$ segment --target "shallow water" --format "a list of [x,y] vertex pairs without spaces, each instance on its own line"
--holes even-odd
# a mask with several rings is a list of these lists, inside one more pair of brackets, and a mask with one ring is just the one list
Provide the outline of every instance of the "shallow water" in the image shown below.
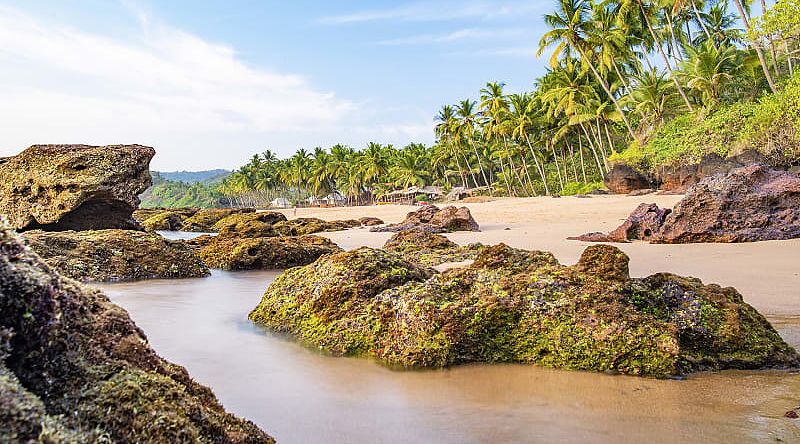
[[[783,418],[783,412],[800,404],[800,375],[786,372],[730,372],[698,374],[684,380],[659,380],[547,369],[517,365],[472,365],[437,371],[392,371],[366,359],[329,357],[253,326],[246,317],[278,272],[215,272],[209,278],[112,284],[102,286],[113,301],[127,309],[158,352],[170,360],[186,366],[196,380],[211,387],[228,410],[255,422],[283,443],[331,442],[352,443],[426,442],[449,443],[510,442],[700,442],[713,443],[750,442],[800,442],[800,422]],[[800,344],[800,319],[783,317],[772,319],[783,336],[796,347]]]
[[171,240],[189,240],[205,235],[215,236],[219,233],[213,233],[193,232],[171,231],[156,231],[157,234],[159,234],[165,238]]

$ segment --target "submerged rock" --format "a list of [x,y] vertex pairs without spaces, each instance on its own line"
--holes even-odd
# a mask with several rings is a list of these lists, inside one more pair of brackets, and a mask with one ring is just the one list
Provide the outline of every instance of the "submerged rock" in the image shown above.
[[181,241],[170,241],[156,234],[127,230],[97,230],[76,232],[72,231],[54,232],[33,231],[25,232],[24,236],[31,248],[49,265],[65,276],[82,281],[96,281],[100,282],[166,278],[202,277],[208,275],[209,271],[192,247]]
[[458,208],[451,206],[440,209],[433,205],[426,205],[415,211],[408,213],[404,221],[398,224],[392,224],[381,227],[374,227],[370,231],[383,232],[397,232],[411,229],[415,229],[425,231],[432,233],[439,233],[459,231],[480,231],[479,226],[472,216],[468,208],[464,207]]
[[200,250],[200,257],[208,266],[227,270],[282,269],[308,264],[313,262],[321,256],[342,251],[336,244],[325,237],[308,236],[245,238],[213,237],[197,242],[202,246]]
[[243,209],[237,208],[210,208],[199,210],[192,216],[184,220],[182,231],[191,232],[214,232],[213,226],[222,219],[235,214],[254,213],[256,209],[250,208]]
[[478,244],[462,247],[439,234],[434,234],[421,230],[410,229],[396,233],[384,244],[383,249],[390,252],[398,254],[410,262],[432,267],[446,263],[456,263],[475,259],[482,245]]
[[191,443],[200,442],[231,443],[269,443],[275,441],[253,423],[228,414],[209,389],[195,382],[184,368],[166,361],[151,349],[142,331],[133,323],[124,310],[113,304],[99,291],[58,275],[10,231],[0,228],[0,421],[0,442],[38,442],[59,443],[92,442]]
[[607,188],[612,192],[616,194],[629,194],[635,191],[652,188],[650,181],[641,173],[630,166],[625,164],[615,164],[608,173],[604,183]]
[[138,196],[150,186],[149,162],[156,152],[151,148],[139,145],[90,146],[86,145],[33,145],[14,157],[0,159],[0,214],[5,215],[12,227],[21,230],[41,229],[51,231],[101,229],[111,228],[126,229],[140,229],[132,214],[139,204]]
[[800,238],[800,177],[786,171],[776,170],[764,165],[752,165],[732,170],[729,174],[708,177],[690,189],[665,220],[662,228],[652,241],[659,243],[729,242],[746,242]]
[[551,253],[511,249],[503,244],[483,249],[472,265],[433,274],[392,253],[366,248],[324,257],[310,265],[288,270],[269,286],[260,304],[249,314],[252,320],[271,329],[290,333],[310,344],[337,354],[367,354],[389,365],[404,367],[438,367],[471,362],[517,362],[564,368],[664,377],[700,370],[734,368],[796,367],[800,358],[757,311],[744,302],[736,290],[668,274],[659,274],[639,280],[628,277],[628,257],[617,248],[605,245],[589,247],[575,266],[561,266]]
[[611,242],[624,243],[633,240],[639,240],[650,241],[654,236],[658,234],[671,210],[659,208],[656,204],[643,204],[638,206],[628,217],[622,225],[611,232],[607,234],[596,232],[568,238],[570,240],[577,240],[589,242]]
[[254,237],[269,237],[278,236],[278,232],[273,227],[274,224],[287,220],[283,214],[278,212],[261,212],[257,213],[247,213],[235,214],[225,217],[212,226],[212,231],[218,232],[220,236],[253,238]]
[[343,220],[327,221],[316,218],[298,218],[289,220],[278,222],[272,227],[282,236],[300,236],[324,232],[342,231],[347,229],[361,226],[361,222],[357,220]]

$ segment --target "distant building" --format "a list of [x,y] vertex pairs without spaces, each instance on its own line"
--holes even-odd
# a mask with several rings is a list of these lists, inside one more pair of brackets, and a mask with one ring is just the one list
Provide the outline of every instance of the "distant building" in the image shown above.
[[270,206],[273,208],[278,208],[283,209],[290,208],[291,206],[291,202],[287,199],[283,197],[279,197],[271,201]]

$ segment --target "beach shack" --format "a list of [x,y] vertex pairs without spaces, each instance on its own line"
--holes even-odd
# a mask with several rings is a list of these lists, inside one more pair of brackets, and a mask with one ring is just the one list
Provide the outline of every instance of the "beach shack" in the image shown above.
[[273,199],[270,203],[270,207],[275,208],[283,209],[290,208],[291,206],[291,202],[287,199],[284,197],[280,197]]

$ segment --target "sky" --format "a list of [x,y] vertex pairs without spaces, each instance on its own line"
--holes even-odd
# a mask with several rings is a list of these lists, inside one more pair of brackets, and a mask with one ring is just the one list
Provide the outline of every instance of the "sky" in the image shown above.
[[286,158],[299,148],[328,147],[339,142],[358,148],[371,141],[402,146],[412,142],[433,143],[433,118],[442,105],[476,97],[486,81],[503,81],[510,92],[532,89],[533,80],[543,73],[548,57],[536,58],[537,42],[545,30],[542,18],[552,7],[551,1],[474,0],[404,1],[276,1],[236,0],[207,2],[194,0],[46,0],[0,1],[0,156],[12,155],[35,143],[77,143],[98,144],[137,143],[156,147],[157,154],[151,165],[155,170],[195,170],[240,167],[251,155],[270,149]]

